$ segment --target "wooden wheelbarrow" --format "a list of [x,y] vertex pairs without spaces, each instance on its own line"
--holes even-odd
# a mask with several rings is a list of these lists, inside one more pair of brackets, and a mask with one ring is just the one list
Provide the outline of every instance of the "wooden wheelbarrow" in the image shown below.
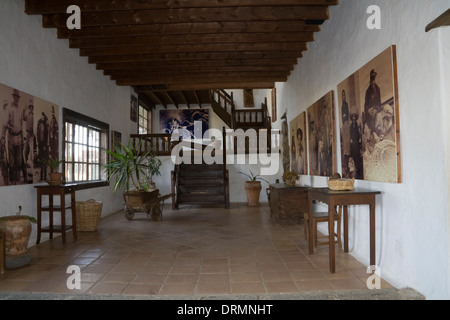
[[135,212],[146,212],[147,217],[151,217],[155,221],[162,220],[162,215],[163,211],[164,201],[172,196],[172,194],[161,196],[158,189],[147,192],[143,191],[130,191],[124,193],[125,207],[125,216],[130,222],[134,217]]

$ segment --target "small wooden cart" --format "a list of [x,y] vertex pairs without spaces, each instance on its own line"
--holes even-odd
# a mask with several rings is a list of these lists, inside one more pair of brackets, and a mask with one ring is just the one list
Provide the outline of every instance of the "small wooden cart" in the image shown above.
[[162,220],[162,215],[163,211],[164,201],[172,196],[172,194],[168,194],[163,196],[160,195],[159,190],[160,189],[156,189],[148,192],[141,192],[139,191],[124,193],[125,207],[125,216],[130,222],[134,217],[135,212],[142,212],[146,213],[147,217],[151,217],[155,221]]

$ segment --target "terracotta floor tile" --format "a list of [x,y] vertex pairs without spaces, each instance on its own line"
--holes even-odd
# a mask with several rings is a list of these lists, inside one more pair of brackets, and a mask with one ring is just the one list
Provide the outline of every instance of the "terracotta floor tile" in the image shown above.
[[[329,273],[328,247],[319,246],[311,256],[305,241],[303,225],[292,221],[275,223],[270,217],[270,210],[267,203],[253,209],[244,204],[231,204],[231,209],[188,206],[172,211],[170,205],[165,207],[164,220],[156,222],[138,213],[132,221],[125,220],[122,212],[102,218],[96,232],[80,232],[77,241],[68,235],[67,243],[63,245],[59,236],[30,248],[32,261],[30,265],[17,270],[8,270],[4,275],[0,275],[0,291],[21,291],[110,294],[155,295],[167,296],[176,295],[201,295],[291,293],[302,291],[365,289],[368,275],[365,267],[340,248],[336,249],[336,274]],[[81,290],[69,290],[66,283],[68,278],[67,267],[72,264],[79,265],[81,269]],[[382,288],[391,285],[382,280]]]
[[305,281],[297,281],[295,282],[297,286],[301,292],[305,292],[324,291],[330,291],[335,290],[335,289],[328,280],[307,280]]
[[122,292],[128,284],[126,283],[116,283],[104,282],[100,282],[95,285],[91,287],[89,291],[95,294],[121,294]]
[[194,292],[194,285],[184,284],[169,284],[165,283],[167,284],[163,284],[160,290],[159,294],[162,295],[192,295]]
[[298,281],[321,280],[325,280],[325,278],[321,271],[315,270],[300,270],[298,271],[291,271],[290,273],[293,280]]
[[150,284],[131,284],[123,290],[122,294],[137,295],[156,295],[160,291],[161,285],[154,284],[148,285]]
[[262,271],[261,276],[264,282],[276,282],[291,281],[292,279],[290,273],[283,271],[279,272],[263,272]]
[[266,288],[268,293],[294,293],[299,292],[299,289],[293,281],[279,281],[277,282],[265,282],[264,284]]
[[358,279],[352,278],[350,279],[331,279],[330,282],[337,290],[352,290],[367,289],[367,287],[366,283]]
[[197,280],[198,275],[196,274],[175,274],[169,273],[166,278],[165,283],[168,284],[194,284]]
[[129,283],[137,276],[133,273],[108,273],[110,274],[106,274],[102,279],[102,282],[121,283]]
[[250,272],[248,273],[230,273],[230,282],[233,283],[245,283],[262,282],[261,276],[260,273],[256,272]]
[[225,294],[229,294],[230,289],[230,285],[227,281],[223,281],[221,282],[213,282],[215,283],[208,282],[198,283],[195,288],[195,294],[204,295],[209,294],[207,295]]
[[231,283],[230,286],[231,286],[230,293],[233,294],[258,294],[265,293],[265,288],[263,284],[259,282],[251,282],[249,283]]

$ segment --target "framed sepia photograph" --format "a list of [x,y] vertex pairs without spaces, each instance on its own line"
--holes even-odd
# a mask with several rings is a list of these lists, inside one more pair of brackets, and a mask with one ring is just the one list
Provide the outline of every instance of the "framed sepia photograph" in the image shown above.
[[254,102],[254,98],[253,89],[244,89],[243,94],[244,103],[244,107],[249,108],[254,108],[255,106]]
[[307,116],[309,135],[309,161],[310,175],[317,176],[332,177],[336,171],[336,149],[335,136],[334,99],[334,92],[332,90],[307,109]]
[[0,101],[2,101],[2,108],[0,112],[0,186],[31,184],[46,181],[51,168],[46,164],[50,158],[59,159],[59,106],[12,87],[0,84]]
[[277,103],[276,92],[276,88],[272,88],[274,89],[271,92],[272,113],[272,122],[276,122],[277,120]]
[[116,146],[119,147],[122,142],[121,135],[122,137],[121,132],[116,131],[112,130],[114,131],[111,131],[111,150],[115,150]]
[[338,85],[339,122],[341,150],[342,176],[346,178],[352,178],[377,182],[396,183],[401,183],[399,119],[398,92],[396,58],[396,46],[391,46]]
[[138,101],[136,96],[132,95],[131,94],[130,101],[130,120],[134,122],[137,122],[138,118]]
[[307,142],[306,119],[306,112],[304,112],[291,121],[290,126],[290,131],[291,169],[300,175],[308,175],[308,161]]

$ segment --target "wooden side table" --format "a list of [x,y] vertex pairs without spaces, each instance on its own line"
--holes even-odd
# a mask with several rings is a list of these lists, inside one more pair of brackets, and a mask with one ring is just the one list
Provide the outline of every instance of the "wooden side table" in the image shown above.
[[[309,216],[309,230],[312,230],[313,226],[313,201],[316,200],[328,204],[329,250],[329,264],[331,273],[335,273],[335,261],[334,226],[334,207],[341,205],[344,209],[344,252],[348,252],[348,205],[369,205],[370,213],[370,264],[375,266],[375,243],[375,217],[376,195],[381,194],[381,192],[361,189],[356,189],[352,191],[334,191],[327,188],[311,188],[308,193],[308,204],[309,208],[308,212]],[[313,238],[311,231],[309,234],[309,254],[313,254],[314,251]]]
[[[73,238],[77,240],[76,225],[76,211],[75,198],[76,184],[63,184],[55,186],[47,185],[39,185],[34,187],[37,189],[37,237],[36,244],[40,244],[41,233],[45,232],[50,234],[50,239],[53,239],[53,233],[62,233],[62,241],[64,245],[66,242],[66,231],[72,229],[73,233]],[[53,212],[61,212],[61,225],[53,225]],[[42,212],[49,212],[49,226],[45,227],[42,227]],[[66,210],[71,210],[72,224],[66,224]],[[54,204],[54,196],[59,196],[60,202],[58,205]],[[48,196],[48,205],[43,205],[43,197]],[[66,204],[66,195],[70,195],[70,201]]]
[[310,187],[306,187],[288,186],[282,183],[283,184],[273,184],[269,186],[270,197],[269,201],[271,212],[271,217],[277,220],[291,220],[300,221],[308,210],[308,191]]

